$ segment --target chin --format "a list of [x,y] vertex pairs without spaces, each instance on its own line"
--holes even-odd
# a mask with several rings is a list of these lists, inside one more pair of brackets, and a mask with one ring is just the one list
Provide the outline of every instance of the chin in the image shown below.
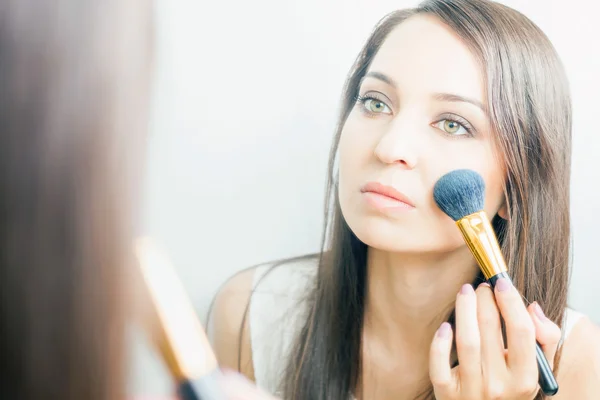
[[383,217],[371,216],[351,216],[345,220],[349,227],[358,239],[368,246],[379,250],[397,253],[442,253],[451,252],[465,246],[458,229],[450,233],[445,229],[429,229],[425,225],[413,226],[415,224],[400,224],[396,221],[392,221]]

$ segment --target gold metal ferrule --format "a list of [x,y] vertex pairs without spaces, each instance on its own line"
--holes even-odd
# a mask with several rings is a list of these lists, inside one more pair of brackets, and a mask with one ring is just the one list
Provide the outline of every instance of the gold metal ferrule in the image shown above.
[[466,216],[456,222],[462,233],[465,241],[474,257],[477,261],[486,279],[488,279],[502,272],[507,272],[507,268],[505,260],[501,252],[495,232],[492,227],[487,215],[483,210],[476,213]]

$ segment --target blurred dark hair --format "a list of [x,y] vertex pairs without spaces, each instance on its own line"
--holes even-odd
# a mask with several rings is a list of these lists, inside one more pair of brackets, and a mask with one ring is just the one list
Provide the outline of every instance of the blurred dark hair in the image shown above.
[[131,207],[138,189],[133,183],[140,172],[150,72],[151,26],[151,8],[146,0],[4,0],[0,6],[0,299],[2,377],[0,395],[2,399],[113,400],[119,398],[124,390],[124,308],[125,270],[133,231]]

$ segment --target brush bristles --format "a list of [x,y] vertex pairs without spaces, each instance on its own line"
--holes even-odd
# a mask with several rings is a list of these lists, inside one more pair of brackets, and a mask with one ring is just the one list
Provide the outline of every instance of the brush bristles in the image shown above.
[[450,172],[440,178],[436,183],[434,187],[434,198],[439,207],[449,216],[456,222],[466,216],[483,210],[485,195],[485,184],[482,177],[476,172],[468,169],[463,169]]

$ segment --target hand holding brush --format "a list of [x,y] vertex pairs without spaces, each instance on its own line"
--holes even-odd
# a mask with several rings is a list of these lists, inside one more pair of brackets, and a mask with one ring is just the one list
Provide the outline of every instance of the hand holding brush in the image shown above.
[[[434,188],[434,198],[439,207],[455,221],[488,283],[474,291],[471,285],[464,285],[457,297],[456,308],[456,342],[459,365],[451,371],[448,360],[450,355],[453,332],[449,324],[445,323],[441,326],[432,344],[430,373],[439,399],[454,398],[458,390],[470,398],[532,399],[540,388],[548,396],[558,393],[558,385],[552,371],[552,363],[560,337],[560,328],[544,316],[537,302],[527,308],[511,281],[496,235],[484,210],[485,185],[481,176],[472,170],[455,170],[440,178]],[[500,316],[505,321],[507,341],[505,346],[502,334]]]

